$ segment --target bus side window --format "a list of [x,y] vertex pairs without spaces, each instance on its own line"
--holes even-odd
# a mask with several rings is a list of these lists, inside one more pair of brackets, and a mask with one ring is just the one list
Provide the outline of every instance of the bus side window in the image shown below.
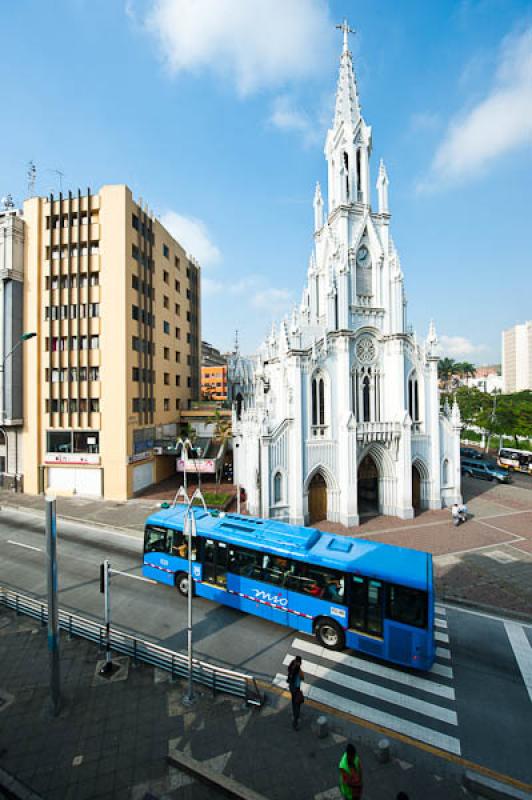
[[366,581],[364,577],[352,576],[350,591],[350,627],[360,630],[365,629],[366,588]]
[[[170,554],[184,559],[188,559],[188,537],[185,538],[184,533],[180,531],[169,531],[169,542],[171,542],[170,550]],[[195,542],[193,538],[193,560],[195,557]]]
[[427,596],[425,592],[418,590],[406,587],[394,585],[388,585],[388,617],[393,620],[411,626],[423,628],[427,626]]
[[160,528],[152,528],[148,527],[146,530],[145,539],[145,552],[167,552],[167,530]]
[[231,573],[247,577],[256,577],[260,576],[260,566],[257,565],[257,552],[240,548],[232,548],[229,553],[229,563],[228,568]]

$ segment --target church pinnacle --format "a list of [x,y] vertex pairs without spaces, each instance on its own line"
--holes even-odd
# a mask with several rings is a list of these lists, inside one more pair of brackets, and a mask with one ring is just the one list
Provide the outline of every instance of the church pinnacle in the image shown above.
[[351,53],[349,49],[348,36],[349,33],[355,33],[355,31],[349,27],[345,19],[342,25],[335,26],[343,31],[343,49],[340,61],[340,68],[336,96],[336,100],[334,124],[335,129],[343,121],[344,123],[349,122],[354,129],[359,119],[361,111],[356,80],[354,74]]

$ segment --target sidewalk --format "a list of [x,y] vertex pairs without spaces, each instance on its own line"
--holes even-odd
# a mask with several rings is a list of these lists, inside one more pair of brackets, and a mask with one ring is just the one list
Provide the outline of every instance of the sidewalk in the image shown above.
[[[529,489],[513,485],[499,485],[464,478],[463,493],[472,517],[466,524],[456,528],[452,527],[449,510],[424,511],[413,520],[402,520],[391,517],[378,517],[366,520],[358,527],[349,529],[336,523],[322,522],[317,527],[344,535],[373,539],[433,553],[438,597],[442,601],[467,603],[502,613],[511,613],[532,619],[532,478]],[[57,497],[58,517],[78,522],[116,528],[135,536],[141,536],[146,517],[158,508],[162,500],[173,500],[176,488],[171,481],[164,486],[154,487],[153,493],[123,503],[77,497]],[[45,510],[42,497],[0,490],[0,506],[41,513]]]
[[61,635],[61,680],[65,703],[57,719],[50,715],[48,701],[48,661],[46,627],[0,607],[0,770],[12,774],[45,800],[143,800],[148,797],[175,800],[216,800],[225,796],[166,763],[166,756],[176,750],[201,762],[204,767],[227,776],[272,800],[338,800],[337,766],[348,737],[359,749],[365,777],[364,800],[393,800],[400,789],[409,793],[410,800],[457,800],[474,796],[460,786],[464,767],[395,739],[390,739],[391,761],[380,765],[373,753],[382,735],[328,712],[330,736],[319,739],[314,724],[321,711],[308,702],[303,707],[300,732],[292,730],[289,699],[268,690],[268,702],[261,710],[249,710],[242,701],[202,691],[192,709],[182,706],[183,682],[172,683],[168,676],[144,665],[134,666],[125,659],[117,681],[109,682],[95,673],[101,654],[93,644]]

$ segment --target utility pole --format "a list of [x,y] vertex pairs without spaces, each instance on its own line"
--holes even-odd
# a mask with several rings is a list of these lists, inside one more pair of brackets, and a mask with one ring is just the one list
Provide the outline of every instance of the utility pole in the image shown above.
[[192,566],[192,537],[196,535],[196,519],[189,503],[185,518],[185,535],[187,535],[188,561],[188,581],[187,604],[187,639],[188,661],[188,687],[187,692],[184,696],[183,701],[186,705],[192,705],[195,700],[193,688],[193,652],[192,629],[193,622],[192,617],[192,599],[193,589]]
[[57,599],[57,566],[56,545],[57,539],[56,516],[56,497],[46,496],[46,543],[47,565],[48,611],[48,643],[50,674],[51,707],[53,716],[59,715],[61,702],[60,689],[59,629]]
[[106,635],[105,654],[105,662],[100,670],[100,674],[105,676],[113,674],[113,667],[111,654],[110,635],[110,618],[111,614],[110,585],[110,576],[111,572],[109,560],[106,559],[100,566],[100,590],[104,595],[104,607]]

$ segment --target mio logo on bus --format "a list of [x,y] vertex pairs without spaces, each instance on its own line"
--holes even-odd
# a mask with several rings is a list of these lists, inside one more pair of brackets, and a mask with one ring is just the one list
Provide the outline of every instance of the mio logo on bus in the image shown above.
[[288,603],[288,599],[277,594],[272,594],[263,590],[256,588],[252,590],[257,600],[261,600],[277,605],[281,606],[286,607]]

